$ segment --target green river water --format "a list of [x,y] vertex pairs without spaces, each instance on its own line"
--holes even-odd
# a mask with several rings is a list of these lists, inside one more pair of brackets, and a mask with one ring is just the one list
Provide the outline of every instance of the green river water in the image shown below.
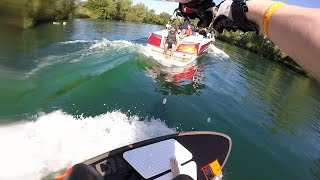
[[65,26],[46,24],[22,32],[2,27],[0,40],[0,179],[39,179],[68,166],[104,152],[134,142],[175,132],[198,130],[218,131],[229,135],[232,139],[233,145],[229,159],[223,173],[225,180],[272,179],[320,179],[320,88],[315,81],[262,57],[236,47],[217,41],[210,48],[208,53],[200,57],[194,67],[175,69],[163,68],[149,58],[146,49],[146,40],[150,32],[164,28],[155,25],[93,20],[73,20]]

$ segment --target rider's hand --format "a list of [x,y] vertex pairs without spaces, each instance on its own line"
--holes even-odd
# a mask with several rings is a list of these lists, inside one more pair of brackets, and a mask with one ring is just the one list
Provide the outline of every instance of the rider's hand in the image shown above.
[[251,31],[258,31],[257,26],[253,23],[247,20],[246,16],[245,14],[248,10],[244,2],[240,1],[241,0],[235,1],[229,0],[225,0],[219,5],[219,9],[215,12],[215,17],[213,21],[212,26],[215,30],[221,33],[224,29],[229,30],[237,31],[238,29],[244,32]]

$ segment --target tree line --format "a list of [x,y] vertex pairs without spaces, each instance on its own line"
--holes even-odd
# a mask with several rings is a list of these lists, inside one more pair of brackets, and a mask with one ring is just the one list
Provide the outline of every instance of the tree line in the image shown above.
[[155,24],[164,25],[170,20],[171,15],[165,12],[163,12],[158,15],[154,12],[156,11],[152,9],[149,10],[148,7],[141,3],[133,5],[132,0],[89,0],[80,4],[76,10],[75,15],[77,17],[82,17],[97,18],[104,19],[119,20],[136,22],[143,23]]
[[165,12],[158,14],[156,14],[154,9],[149,9],[144,4],[140,3],[133,5],[132,0],[88,0],[83,2],[78,0],[20,0],[10,1],[0,0],[0,11],[2,15],[0,18],[0,23],[3,23],[7,25],[15,26],[21,28],[28,28],[43,22],[63,20],[71,18],[95,18],[117,20],[130,21],[142,23],[165,25],[170,19],[171,15]]

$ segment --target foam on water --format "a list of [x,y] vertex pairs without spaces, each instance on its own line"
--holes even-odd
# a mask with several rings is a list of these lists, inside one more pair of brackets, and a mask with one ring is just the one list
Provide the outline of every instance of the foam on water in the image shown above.
[[73,40],[69,41],[59,42],[62,44],[70,44],[83,43],[89,43],[93,41],[81,40]]
[[214,54],[212,55],[218,56],[224,58],[230,58],[229,55],[228,55],[222,50],[218,48],[212,44],[210,44],[210,46],[208,48],[208,53],[210,54]]
[[132,47],[136,45],[136,44],[133,43],[125,40],[116,40],[112,41],[105,39],[104,39],[100,41],[97,41],[92,45],[88,48],[91,49],[96,49],[108,47],[116,47],[123,48]]
[[60,111],[56,111],[49,114],[42,115],[33,122],[26,122],[4,126],[0,127],[0,141],[1,147],[0,160],[0,179],[39,179],[51,173],[105,152],[129,144],[143,140],[163,135],[174,133],[174,130],[169,128],[160,120],[151,119],[140,121],[139,116],[128,116],[119,111],[109,112],[96,117],[78,118]]

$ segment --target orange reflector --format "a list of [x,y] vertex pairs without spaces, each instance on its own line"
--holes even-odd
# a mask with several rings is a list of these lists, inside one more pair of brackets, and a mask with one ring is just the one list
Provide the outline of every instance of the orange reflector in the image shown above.
[[68,176],[71,172],[72,168],[68,168],[66,172],[65,173],[61,175],[54,179],[57,180],[64,180],[64,178]]
[[213,161],[215,162],[210,163],[210,166],[212,171],[214,175],[215,176],[219,175],[222,169],[218,161],[218,160]]
[[201,168],[201,170],[204,174],[204,175],[206,178],[206,180],[210,180],[212,179],[221,173],[222,169],[218,160],[216,160],[212,162],[205,166]]

